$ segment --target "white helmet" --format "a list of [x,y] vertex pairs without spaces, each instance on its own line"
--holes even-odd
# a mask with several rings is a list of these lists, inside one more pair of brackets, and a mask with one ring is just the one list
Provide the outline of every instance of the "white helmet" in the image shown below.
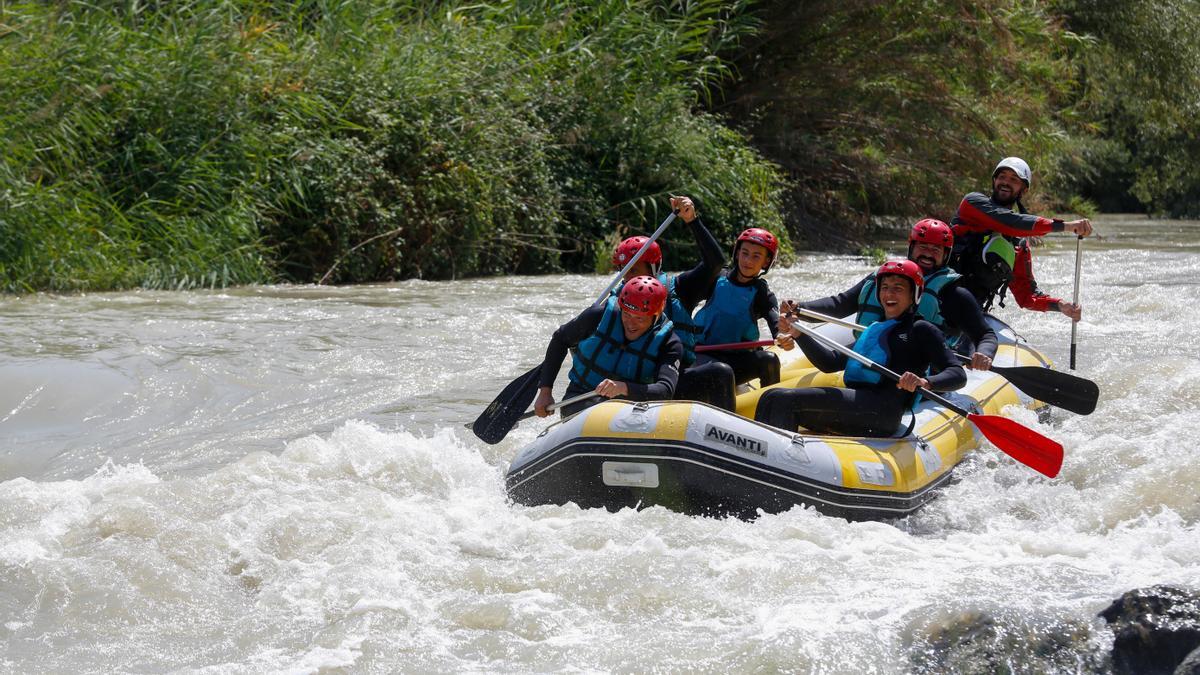
[[1030,185],[1032,175],[1028,164],[1022,159],[1018,157],[1006,157],[1000,161],[993,171],[992,177],[994,178],[1001,169],[1007,168],[1015,172],[1019,178],[1023,180],[1027,187]]

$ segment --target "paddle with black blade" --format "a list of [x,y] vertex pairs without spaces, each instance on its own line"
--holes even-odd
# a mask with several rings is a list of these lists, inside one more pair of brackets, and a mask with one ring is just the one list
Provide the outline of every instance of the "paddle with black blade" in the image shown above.
[[[501,441],[522,417],[537,395],[542,365],[539,364],[509,384],[502,391],[471,425],[472,432],[481,440],[489,444],[495,444]],[[595,304],[605,301],[611,291],[676,217],[676,212],[672,211],[624,267],[616,275],[600,295]]]
[[[1003,367],[992,365],[990,370],[999,374],[1020,390],[1035,399],[1080,415],[1088,415],[1095,410],[1100,390],[1095,382],[1072,374],[1038,366],[1025,366]],[[866,329],[856,323],[797,307],[795,312],[799,314],[859,331]],[[961,354],[955,354],[962,362],[969,363],[971,359]]]
[[[990,441],[999,449],[1016,460],[1051,478],[1057,476],[1063,460],[1063,446],[1056,442],[1010,419],[998,416],[973,413],[953,403],[941,396],[925,388],[917,388],[921,395],[942,405],[954,412],[965,417]],[[895,381],[900,381],[900,375],[862,355],[797,323],[793,327],[815,340],[859,362],[866,367]]]
[[[600,397],[593,390],[568,399],[548,405],[547,411],[552,412],[562,407],[586,400]],[[520,415],[514,423],[530,418],[537,414],[533,411],[527,411]],[[473,423],[468,423],[463,426],[473,428]],[[536,370],[540,373],[540,365]]]

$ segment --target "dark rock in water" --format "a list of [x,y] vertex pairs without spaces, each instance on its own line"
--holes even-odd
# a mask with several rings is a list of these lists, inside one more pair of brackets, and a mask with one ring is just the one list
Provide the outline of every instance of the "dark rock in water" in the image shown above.
[[1165,586],[1155,586],[1127,592],[1099,615],[1108,622],[1116,635],[1111,653],[1114,672],[1119,674],[1130,673],[1149,675],[1158,674],[1171,675],[1190,653],[1200,647],[1200,592]]
[[1173,675],[1200,675],[1200,648],[1196,648],[1176,669]]
[[1031,616],[1027,610],[1013,608],[996,614],[975,610],[934,618],[922,628],[915,630],[910,647],[910,662],[914,673],[999,674],[1037,672],[1108,673],[1109,665],[1103,654],[1097,654],[1089,646],[1090,631],[1088,625],[1064,623]]

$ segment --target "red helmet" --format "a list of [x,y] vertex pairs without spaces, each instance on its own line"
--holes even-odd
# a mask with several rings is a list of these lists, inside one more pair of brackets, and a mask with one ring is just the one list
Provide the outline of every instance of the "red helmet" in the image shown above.
[[[642,247],[649,238],[645,236],[634,236],[625,239],[615,248],[612,258],[612,263],[615,268],[622,269]],[[639,260],[646,262],[656,271],[663,258],[661,249],[657,242],[652,242]]]
[[910,260],[902,260],[898,261],[887,261],[879,268],[875,276],[877,297],[879,292],[879,282],[883,276],[892,275],[898,275],[908,278],[911,282],[914,290],[913,297],[913,304],[919,302],[924,285],[923,275],[919,266]]
[[916,222],[911,231],[909,239],[910,245],[917,242],[933,244],[948,248],[953,247],[954,239],[951,228],[945,222],[932,218],[926,218]]
[[776,255],[778,248],[778,240],[773,234],[766,230],[761,228],[750,228],[745,230],[737,237],[733,253],[735,258],[739,248],[743,242],[748,242],[758,244],[763,246],[769,251],[769,257],[762,270],[764,273],[768,270]]
[[618,303],[622,311],[641,316],[653,316],[662,312],[666,303],[668,292],[665,286],[656,277],[646,276],[639,276],[631,279],[624,284],[618,296]]

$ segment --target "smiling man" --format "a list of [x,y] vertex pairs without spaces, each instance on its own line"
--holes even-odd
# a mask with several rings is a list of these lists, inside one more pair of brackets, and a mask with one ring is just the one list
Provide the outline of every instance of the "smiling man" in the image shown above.
[[1080,319],[1082,307],[1047,295],[1039,290],[1032,274],[1031,257],[1027,237],[1041,236],[1053,232],[1069,231],[1081,237],[1089,236],[1093,231],[1090,221],[1086,218],[1067,222],[1026,213],[1021,200],[1031,186],[1032,175],[1028,164],[1020,157],[1008,157],[998,163],[992,174],[992,196],[975,191],[964,197],[952,222],[955,242],[949,265],[964,276],[963,283],[972,293],[986,312],[998,297],[1002,307],[1005,290],[1011,290],[1020,307],[1037,311],[1058,311],[1076,321]]
[[569,349],[573,358],[566,399],[594,390],[597,398],[561,407],[561,414],[565,417],[597,403],[602,398],[620,397],[635,401],[671,399],[677,383],[683,348],[670,320],[663,315],[668,296],[667,288],[654,276],[638,276],[627,281],[617,295],[610,296],[605,303],[594,305],[556,330],[552,337],[543,361],[539,391],[534,403],[535,412],[540,418],[550,415],[548,408],[554,402],[552,387]]

